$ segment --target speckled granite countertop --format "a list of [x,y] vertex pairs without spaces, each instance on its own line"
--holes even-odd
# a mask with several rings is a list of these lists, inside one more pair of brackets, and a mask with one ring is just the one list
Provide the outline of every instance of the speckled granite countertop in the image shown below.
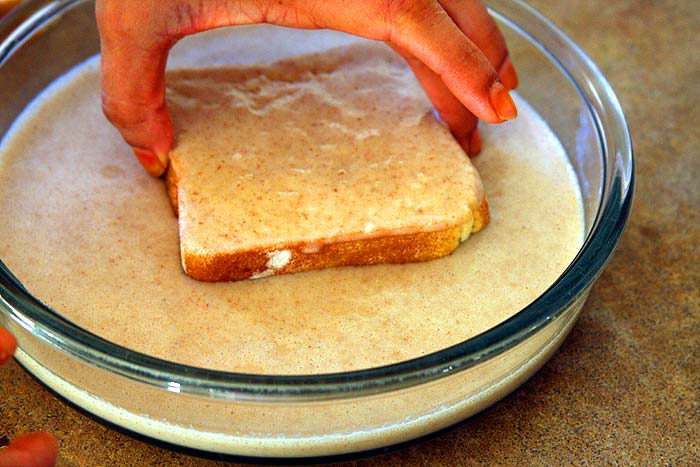
[[[700,9],[695,1],[598,0],[536,1],[532,3],[562,28],[594,59],[613,85],[626,112],[633,139],[637,168],[637,191],[631,221],[617,253],[593,289],[579,321],[561,349],[539,373],[500,403],[456,428],[403,450],[335,466],[495,466],[611,465],[700,466],[700,149]],[[219,466],[236,464],[198,458],[158,447],[109,428],[69,407],[12,362],[0,370],[0,431],[13,435],[37,429],[52,430],[63,443],[58,466]]]

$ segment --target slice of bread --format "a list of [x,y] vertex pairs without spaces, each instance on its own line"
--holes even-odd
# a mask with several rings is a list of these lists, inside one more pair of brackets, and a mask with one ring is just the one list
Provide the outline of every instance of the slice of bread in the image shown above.
[[259,66],[177,70],[168,74],[168,101],[178,137],[171,153],[166,182],[171,201],[179,217],[180,241],[183,269],[193,278],[205,281],[229,281],[340,266],[425,261],[450,254],[470,233],[486,226],[490,216],[479,175],[442,122],[435,118],[432,107],[405,63],[383,44],[361,43]]

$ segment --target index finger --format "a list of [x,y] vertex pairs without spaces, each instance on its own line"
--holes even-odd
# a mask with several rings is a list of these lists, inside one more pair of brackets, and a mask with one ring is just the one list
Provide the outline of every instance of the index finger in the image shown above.
[[496,69],[503,84],[510,89],[515,89],[518,85],[518,79],[517,74],[510,60],[505,39],[498,25],[481,0],[440,0],[440,2],[450,16],[457,25],[479,48]]
[[[428,0],[398,1],[354,2],[327,1],[318,3],[315,12],[315,26],[345,31],[373,39],[386,41],[415,58],[439,76],[451,93],[476,116],[488,122],[497,123],[516,117],[517,112],[505,86],[501,83],[494,67],[480,49],[459,27],[439,2]],[[343,15],[336,14],[342,9]]]

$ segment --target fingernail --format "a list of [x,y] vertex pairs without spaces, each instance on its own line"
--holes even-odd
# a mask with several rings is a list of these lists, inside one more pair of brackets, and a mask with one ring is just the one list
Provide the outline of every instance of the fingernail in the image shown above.
[[469,140],[468,151],[468,156],[473,157],[480,153],[482,145],[480,134],[478,128],[475,128],[472,133]]
[[168,151],[162,152],[156,151],[156,155],[163,166],[165,168],[167,168],[169,164],[169,153]]
[[503,120],[511,120],[517,117],[517,109],[513,100],[509,93],[508,89],[499,81],[495,81],[491,87],[490,92],[490,99],[493,106],[499,117]]
[[499,75],[500,79],[504,86],[510,90],[517,88],[519,84],[518,76],[516,71],[508,56],[504,61],[501,66]]
[[161,176],[164,172],[167,166],[167,155],[165,158],[157,156],[153,151],[147,149],[135,148],[134,147],[133,152],[144,168],[150,175],[157,177]]

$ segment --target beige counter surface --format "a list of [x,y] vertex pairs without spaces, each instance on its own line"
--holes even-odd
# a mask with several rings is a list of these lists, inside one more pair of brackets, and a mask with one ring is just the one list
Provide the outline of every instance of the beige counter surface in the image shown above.
[[[700,148],[700,11],[695,1],[587,0],[560,2],[539,0],[531,2],[568,33],[596,61],[615,89],[626,112],[634,144],[637,172],[637,188],[631,221],[617,253],[594,288],[578,322],[567,341],[543,369],[506,399],[456,428],[396,452],[334,465],[363,467],[466,466],[643,465],[700,466]],[[16,435],[33,430],[51,430],[63,444],[58,466],[194,466],[209,467],[238,464],[195,457],[150,444],[102,424],[65,404],[13,362],[0,369],[0,434]]]

